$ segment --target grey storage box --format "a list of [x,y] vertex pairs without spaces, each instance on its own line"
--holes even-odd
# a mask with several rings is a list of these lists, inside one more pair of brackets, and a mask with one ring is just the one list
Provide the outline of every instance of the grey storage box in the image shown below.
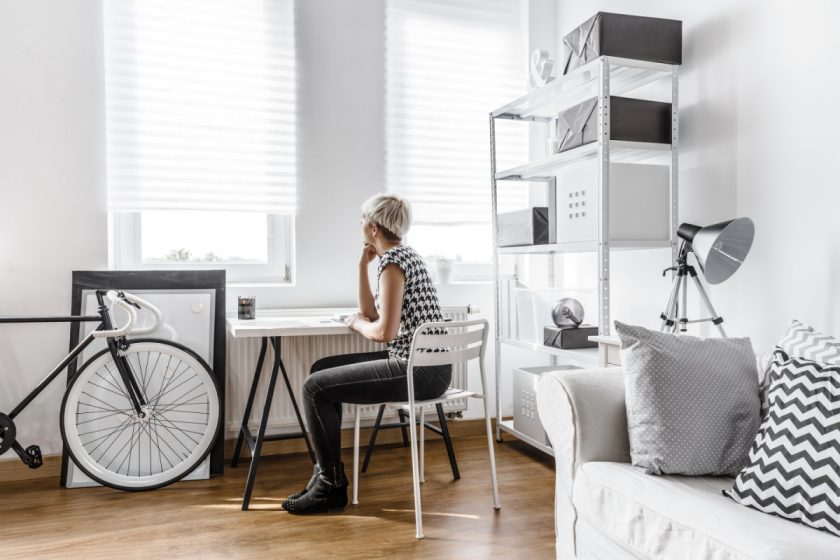
[[[671,144],[671,129],[671,104],[662,102],[613,96],[610,99],[610,139],[615,140]],[[598,121],[597,98],[592,98],[559,113],[557,125],[557,138],[560,152],[578,147],[596,141],[598,136]]]
[[504,247],[546,244],[550,242],[549,235],[550,231],[549,224],[549,207],[534,207],[529,209],[497,214],[497,238],[499,247]]
[[599,12],[564,37],[564,74],[601,56],[610,56],[678,65],[682,63],[682,21],[675,20]]
[[562,349],[575,349],[594,348],[598,346],[597,342],[590,341],[589,337],[598,335],[598,327],[584,324],[577,327],[570,326],[568,327],[545,326],[543,330],[543,345]]
[[551,446],[539,417],[536,405],[536,385],[541,375],[548,372],[566,370],[581,369],[575,366],[567,365],[556,365],[552,366],[517,368],[513,369],[514,395],[514,411],[513,426],[515,430],[531,438],[540,443]]

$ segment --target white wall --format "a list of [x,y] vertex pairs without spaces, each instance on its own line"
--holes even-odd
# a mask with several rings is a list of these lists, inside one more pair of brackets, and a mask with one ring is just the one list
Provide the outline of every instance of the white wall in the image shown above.
[[[712,297],[731,335],[751,336],[756,351],[767,351],[783,332],[790,318],[799,318],[829,332],[840,334],[840,222],[836,218],[840,197],[834,167],[840,142],[837,134],[840,112],[835,101],[838,79],[834,70],[840,42],[835,26],[840,16],[840,4],[831,1],[777,2],[712,0],[705,2],[673,2],[665,0],[557,0],[558,43],[563,35],[599,10],[678,19],[684,23],[684,58],[681,70],[680,220],[706,224],[746,215],[756,221],[756,239],[751,253],[739,273],[712,291]],[[641,292],[651,288],[642,281],[635,286]],[[660,286],[662,301],[667,297],[667,286]],[[653,266],[644,256],[638,262]]]
[[[296,285],[292,287],[246,288],[241,292],[257,294],[258,308],[330,306],[350,305],[356,299],[356,284],[343,279],[355,277],[360,248],[359,223],[361,202],[371,195],[384,190],[384,0],[337,2],[333,0],[307,0],[297,3],[296,21],[299,79],[298,97],[299,119],[299,206],[296,221]],[[234,310],[238,289],[234,288],[228,296],[228,310]]]
[[[71,271],[75,269],[101,269],[107,266],[107,247],[105,203],[101,9],[96,1],[59,2],[35,0],[24,2],[0,2],[0,315],[46,315],[69,314]],[[69,337],[69,324],[35,325],[0,325],[0,409],[7,413],[66,353]],[[18,435],[23,444],[44,443],[46,451],[58,449],[58,410],[62,383],[57,383],[18,419]]]

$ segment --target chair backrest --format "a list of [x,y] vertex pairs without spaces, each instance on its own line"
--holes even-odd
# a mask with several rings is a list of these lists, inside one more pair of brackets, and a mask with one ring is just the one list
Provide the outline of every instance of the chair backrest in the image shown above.
[[410,369],[414,367],[454,364],[484,357],[489,327],[488,321],[484,318],[466,321],[430,322],[420,325],[415,332],[413,337],[408,365]]

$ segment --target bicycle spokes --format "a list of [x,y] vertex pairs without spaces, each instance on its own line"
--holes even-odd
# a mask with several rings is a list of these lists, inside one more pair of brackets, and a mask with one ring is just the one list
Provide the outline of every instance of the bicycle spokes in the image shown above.
[[134,344],[121,356],[133,379],[133,385],[144,404],[136,411],[131,392],[114,360],[108,356],[93,367],[73,393],[78,396],[73,410],[65,412],[64,421],[72,420],[72,433],[80,449],[82,458],[98,469],[123,482],[157,477],[178,470],[199,451],[203,454],[218,422],[218,401],[214,385],[206,370],[197,366],[195,359],[176,349],[154,343]]

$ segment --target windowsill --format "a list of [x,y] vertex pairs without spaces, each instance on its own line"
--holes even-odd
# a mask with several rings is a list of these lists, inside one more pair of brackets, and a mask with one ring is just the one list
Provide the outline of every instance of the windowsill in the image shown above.
[[491,285],[494,281],[491,279],[474,279],[472,280],[456,280],[452,281],[442,284],[436,282],[435,285],[437,287],[454,285],[455,286],[482,285]]
[[[292,288],[297,285],[293,282],[231,282],[226,284],[226,289],[262,289],[285,288]],[[456,286],[485,285],[492,285],[493,279],[472,279],[470,280],[457,280],[448,282],[444,284],[435,283],[435,287]]]
[[248,289],[284,288],[295,287],[295,282],[230,282],[226,284],[226,289],[243,289],[250,288]]

